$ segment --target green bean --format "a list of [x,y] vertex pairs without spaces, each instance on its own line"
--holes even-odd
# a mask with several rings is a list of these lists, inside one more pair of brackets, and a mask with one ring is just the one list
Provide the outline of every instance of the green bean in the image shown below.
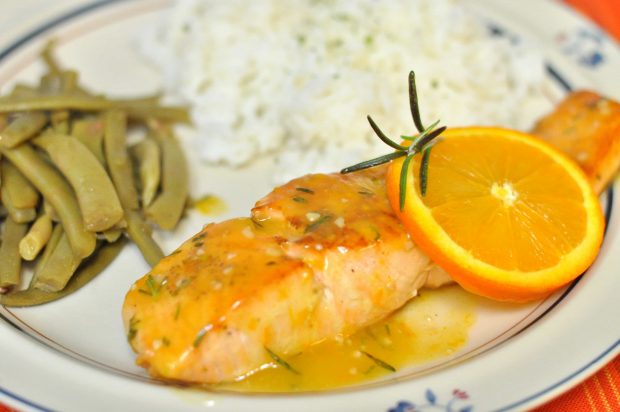
[[152,267],[164,257],[164,255],[160,248],[151,237],[151,229],[138,212],[134,211],[126,211],[126,217],[128,224],[127,232],[132,241],[137,245],[146,261]]
[[27,230],[27,225],[22,223],[18,223],[9,218],[5,220],[2,232],[2,242],[0,246],[0,288],[6,289],[14,287],[20,283],[21,263],[21,258],[19,254],[18,245]]
[[105,165],[105,160],[102,143],[103,139],[103,123],[101,119],[97,117],[98,118],[91,118],[81,119],[73,121],[71,135],[81,141],[96,157],[100,164]]
[[100,236],[104,239],[109,243],[111,243],[115,242],[121,237],[123,233],[122,229],[115,228],[111,228],[102,232]]
[[39,199],[39,194],[25,177],[7,160],[3,160],[0,168],[2,175],[3,184],[0,188],[0,192],[3,203],[9,214],[16,222],[23,223],[31,221],[36,218],[36,209]]
[[133,171],[131,162],[126,145],[126,133],[127,121],[126,114],[121,111],[107,111],[104,116],[104,152],[109,172],[119,197],[121,205],[127,210],[134,210],[138,209],[138,197],[133,178]]
[[10,204],[10,200],[7,196],[3,196],[4,203],[9,215],[15,221],[19,223],[26,223],[34,221],[36,218],[37,213],[35,208],[30,208],[22,209],[16,208]]
[[33,142],[46,151],[54,164],[63,174],[72,186],[77,198],[86,230],[93,232],[102,231],[111,227],[123,217],[123,210],[113,185],[103,166],[98,162],[96,158],[79,140],[60,135],[38,136]]
[[13,97],[25,97],[29,98],[35,96],[39,94],[36,88],[22,84],[16,84],[11,91],[10,96]]
[[33,282],[32,287],[50,292],[56,292],[63,289],[81,262],[81,259],[75,256],[65,232],[63,232],[56,246],[44,265],[42,265]]
[[72,94],[62,94],[48,95],[43,94],[30,97],[25,96],[7,97],[0,98],[0,112],[11,112],[41,110],[79,110],[87,112],[91,111],[120,110],[126,111],[131,118],[139,119],[156,118],[168,121],[190,123],[189,115],[186,109],[181,107],[164,107],[150,102],[153,98],[119,99],[114,100],[98,96],[84,96]]
[[62,224],[57,224],[53,226],[51,235],[42,253],[36,263],[30,285],[34,283],[38,274],[45,265],[56,247],[63,233]]
[[61,79],[59,74],[53,73],[47,73],[40,78],[39,85],[37,89],[40,95],[44,95],[48,96],[60,94],[61,90]]
[[56,60],[53,54],[53,51],[56,44],[56,40],[51,38],[46,44],[44,48],[41,53],[41,57],[46,65],[49,72],[53,74],[60,74],[61,70],[59,65]]
[[69,130],[70,112],[66,110],[58,110],[60,111],[55,111],[51,113],[50,117],[52,128],[55,133],[62,134],[68,134]]
[[141,185],[141,191],[142,207],[145,208],[149,206],[155,196],[160,183],[161,169],[161,155],[159,146],[154,140],[147,138],[131,147],[130,152],[137,163]]
[[34,260],[39,253],[44,247],[51,236],[52,230],[52,221],[48,215],[42,213],[32,225],[26,235],[20,240],[19,247],[20,256],[25,260],[30,261]]
[[48,201],[44,199],[43,202],[43,212],[50,217],[50,219],[54,222],[59,222],[60,220],[55,210],[51,204]]
[[78,81],[78,73],[72,70],[65,70],[60,73],[60,78],[61,88],[62,92],[68,94],[72,94],[80,91]]
[[27,112],[18,114],[0,134],[0,143],[5,147],[13,147],[31,138],[41,131],[48,122],[48,116],[44,113],[40,111],[35,111],[33,112]]
[[171,133],[164,132],[163,129],[158,132],[153,134],[160,146],[162,153],[162,188],[161,193],[146,210],[146,215],[148,219],[153,221],[159,225],[162,229],[171,230],[175,228],[183,213],[188,196],[188,174],[184,156],[180,145]]
[[70,186],[58,172],[37,154],[35,150],[29,145],[23,144],[11,149],[0,147],[0,151],[26,176],[35,187],[53,207],[64,227],[76,257],[84,258],[94,251],[96,244],[95,235],[85,229],[77,200]]
[[39,199],[39,194],[33,186],[23,174],[12,164],[7,160],[2,161],[1,170],[4,182],[3,186],[8,192],[14,206],[18,208],[34,208],[38,205]]
[[122,239],[112,244],[105,244],[94,254],[83,262],[62,291],[56,292],[47,292],[33,288],[4,295],[0,295],[0,304],[9,307],[25,307],[39,305],[60,299],[76,291],[88,283],[106,268],[120,252],[127,242]]

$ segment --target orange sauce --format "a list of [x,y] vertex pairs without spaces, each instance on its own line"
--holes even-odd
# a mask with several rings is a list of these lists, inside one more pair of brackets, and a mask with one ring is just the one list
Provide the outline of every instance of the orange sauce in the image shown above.
[[346,338],[326,340],[312,346],[304,352],[282,359],[289,367],[275,361],[262,370],[253,374],[238,382],[219,385],[220,389],[248,392],[281,392],[323,390],[348,386],[370,381],[393,373],[390,367],[399,370],[451,355],[466,343],[469,329],[475,321],[474,306],[475,298],[456,285],[434,290],[423,290],[420,296],[414,299],[403,308],[381,322],[366,328]]
[[228,208],[225,202],[220,198],[214,195],[206,195],[195,201],[194,206],[201,214],[214,216],[222,214],[226,212]]

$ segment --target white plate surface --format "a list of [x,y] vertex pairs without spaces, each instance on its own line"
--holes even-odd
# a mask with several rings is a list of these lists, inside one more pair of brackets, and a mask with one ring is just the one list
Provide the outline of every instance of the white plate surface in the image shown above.
[[[406,410],[407,404],[415,404],[418,410],[519,410],[540,404],[577,383],[620,352],[620,308],[614,295],[620,288],[620,243],[618,226],[620,207],[611,190],[601,199],[610,219],[605,242],[595,265],[578,281],[543,302],[517,306],[477,301],[477,322],[470,332],[469,342],[452,357],[407,369],[379,383],[342,391],[291,395],[235,395],[169,387],[150,380],[142,370],[133,364],[133,355],[126,342],[119,317],[122,300],[131,283],[148,269],[135,248],[128,248],[96,281],[67,299],[37,308],[17,309],[0,308],[0,400],[23,410],[167,410],[309,410],[350,410],[371,411]],[[44,41],[52,35],[59,40],[58,53],[63,63],[80,71],[84,82],[95,90],[121,96],[145,94],[159,89],[158,74],[138,57],[132,44],[138,28],[155,23],[168,6],[166,1],[142,0],[93,4],[59,1],[51,11],[42,0],[19,1],[9,0],[0,23],[6,28],[0,36],[0,87],[4,91],[16,81],[34,81],[43,69],[36,57]],[[520,37],[532,39],[542,46],[549,69],[549,91],[558,98],[567,88],[588,87],[620,100],[620,53],[616,45],[603,35],[597,42],[579,40],[579,33],[601,34],[596,28],[553,1],[471,1],[500,27]],[[202,166],[189,153],[194,193],[215,193],[224,198],[230,209],[217,220],[246,214],[253,201],[269,191],[268,160],[247,170],[234,171]],[[206,217],[192,214],[174,235],[159,236],[167,252],[202,226]]]

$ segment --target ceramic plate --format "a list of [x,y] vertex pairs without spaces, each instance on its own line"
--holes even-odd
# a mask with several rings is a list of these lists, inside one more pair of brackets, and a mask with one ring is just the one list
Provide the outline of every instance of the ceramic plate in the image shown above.
[[[612,188],[601,198],[609,224],[603,248],[593,267],[573,284],[543,301],[525,305],[508,305],[476,300],[476,320],[466,344],[452,355],[405,369],[382,380],[347,389],[326,392],[283,395],[219,393],[168,386],[151,379],[133,363],[134,357],[126,341],[119,314],[124,296],[132,282],[148,270],[137,250],[129,246],[93,283],[66,299],[39,307],[20,309],[0,308],[0,400],[23,410],[203,410],[207,407],[215,411],[247,410],[262,411],[370,410],[374,411],[437,410],[519,410],[540,404],[585,378],[620,351],[620,308],[615,295],[620,288],[620,243],[618,225],[620,206],[615,200]],[[65,65],[80,70],[83,82],[94,90],[117,96],[136,96],[159,90],[159,75],[136,54],[133,43],[139,29],[156,23],[170,6],[167,1],[137,0],[120,2],[97,2],[57,14],[41,10],[35,19],[26,2],[9,2],[5,16],[13,14],[8,33],[0,38],[0,87],[5,91],[17,81],[34,81],[43,69],[36,55],[50,35],[58,39],[58,55]],[[614,68],[620,67],[620,54],[615,44],[591,24],[554,2],[540,1],[521,2],[480,0],[469,2],[490,20],[499,33],[537,41],[544,53],[547,71],[546,88],[552,102],[573,88],[588,87],[620,100],[620,78]],[[216,193],[230,206],[217,220],[246,215],[253,202],[269,191],[268,160],[243,171],[201,166],[188,149],[194,194]],[[191,213],[174,235],[158,235],[158,239],[168,252],[212,218]],[[192,134],[179,131],[185,144]],[[27,30],[15,21],[30,21]]]

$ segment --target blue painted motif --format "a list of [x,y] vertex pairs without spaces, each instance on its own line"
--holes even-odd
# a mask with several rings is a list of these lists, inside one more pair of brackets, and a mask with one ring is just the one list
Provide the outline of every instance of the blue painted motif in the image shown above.
[[569,32],[562,32],[556,36],[556,40],[562,52],[573,59],[579,64],[585,67],[591,68],[595,68],[606,62],[604,50],[606,42],[606,38],[603,33],[593,28],[585,28],[581,27]]
[[387,410],[387,412],[410,412],[433,411],[456,412],[473,412],[473,406],[464,404],[469,398],[467,392],[457,389],[452,390],[452,397],[445,403],[441,402],[433,390],[427,389],[424,395],[425,401],[421,403],[415,403],[408,401],[400,401],[393,407]]

